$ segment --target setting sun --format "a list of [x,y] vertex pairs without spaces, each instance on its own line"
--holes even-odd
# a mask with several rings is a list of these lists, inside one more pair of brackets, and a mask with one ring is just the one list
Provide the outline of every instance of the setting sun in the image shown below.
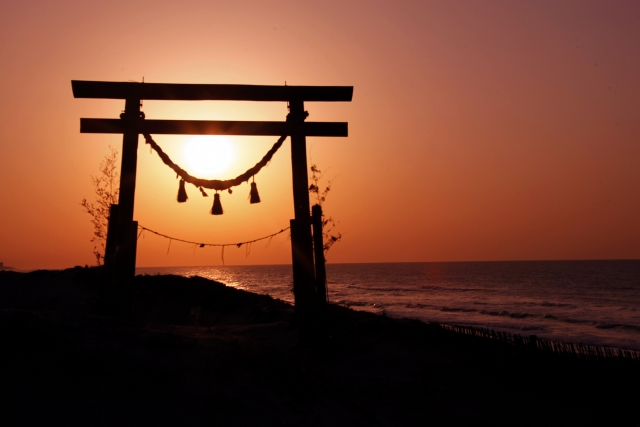
[[189,139],[185,145],[183,151],[183,157],[186,165],[189,171],[202,177],[209,178],[221,178],[217,175],[226,171],[234,162],[236,155],[234,146],[230,140],[224,136],[194,136]]

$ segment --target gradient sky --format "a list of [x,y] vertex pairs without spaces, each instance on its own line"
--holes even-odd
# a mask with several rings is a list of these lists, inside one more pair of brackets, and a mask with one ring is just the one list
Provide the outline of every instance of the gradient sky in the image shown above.
[[[73,99],[70,80],[139,81],[171,83],[220,83],[354,86],[353,103],[307,103],[311,121],[349,121],[349,138],[308,138],[311,160],[335,180],[324,209],[338,221],[344,239],[327,254],[330,262],[434,261],[640,258],[640,3],[635,1],[315,1],[28,1],[0,3],[0,113],[3,121],[0,130],[0,261],[17,268],[59,268],[92,263],[92,226],[78,202],[93,195],[90,178],[111,146],[120,149],[120,136],[79,134],[79,117],[116,118],[124,107],[123,101]],[[135,218],[146,227],[184,239],[208,242],[229,242],[252,239],[286,227],[293,215],[289,142],[256,178],[263,203],[249,206],[247,185],[223,196],[224,216],[208,215],[212,198],[200,198],[196,189],[188,186],[190,201],[176,204],[176,176],[140,141]],[[184,102],[148,101],[143,108],[149,119],[283,120],[287,112],[283,103]],[[148,234],[139,240],[138,266],[220,265],[220,250],[173,243],[167,255],[168,241]],[[226,249],[225,258],[228,264],[290,263],[290,247],[286,237],[278,237],[269,248],[256,244],[247,258],[244,250]],[[231,177],[253,165],[276,140],[272,138],[233,138],[239,158],[223,179]],[[156,141],[180,164],[184,137],[158,135]]]

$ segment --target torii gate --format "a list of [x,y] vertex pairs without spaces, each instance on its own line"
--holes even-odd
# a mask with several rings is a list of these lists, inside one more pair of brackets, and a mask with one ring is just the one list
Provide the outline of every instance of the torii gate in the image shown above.
[[[322,234],[315,231],[312,238],[308,185],[308,170],[306,152],[306,136],[348,137],[348,122],[305,122],[304,102],[322,102],[352,101],[353,86],[275,86],[207,84],[178,84],[82,81],[72,80],[74,98],[125,99],[125,109],[118,119],[80,119],[80,133],[122,133],[123,137],[119,200],[110,217],[106,254],[115,254],[113,261],[105,259],[105,266],[110,269],[113,280],[110,285],[120,287],[112,297],[120,299],[128,297],[130,283],[134,276],[137,238],[137,223],[133,219],[137,162],[138,139],[140,134],[157,134],[290,136],[294,208],[294,218],[291,222],[291,236],[294,295],[296,311],[306,317],[313,309],[317,281],[321,281],[324,294],[324,271],[316,273],[314,266],[313,239],[322,252]],[[142,100],[184,100],[273,101],[288,102],[292,119],[288,122],[244,121],[148,120],[143,120],[140,109]],[[316,253],[316,264],[324,270],[324,258]],[[120,304],[124,301],[114,301]]]

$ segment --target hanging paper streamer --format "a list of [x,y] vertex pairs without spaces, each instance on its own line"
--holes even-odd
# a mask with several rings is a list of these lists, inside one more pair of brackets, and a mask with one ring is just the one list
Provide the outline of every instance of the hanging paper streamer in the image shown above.
[[223,214],[223,210],[221,205],[220,196],[217,192],[214,195],[214,202],[210,213],[213,215],[221,215]]
[[199,189],[201,193],[203,196],[204,197],[208,197],[208,195],[201,186],[200,188],[199,186]]
[[177,201],[180,203],[185,203],[188,199],[188,198],[185,187],[185,182],[182,178],[179,183],[179,189],[177,197]]

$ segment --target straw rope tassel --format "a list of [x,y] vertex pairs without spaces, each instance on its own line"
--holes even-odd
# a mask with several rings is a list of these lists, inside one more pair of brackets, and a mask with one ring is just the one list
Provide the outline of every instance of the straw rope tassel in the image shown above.
[[185,187],[185,180],[181,179],[180,178],[179,186],[179,190],[177,196],[177,200],[179,203],[183,203],[187,201],[189,199],[188,198]]
[[256,183],[251,181],[250,186],[251,186],[250,191],[250,202],[251,204],[260,203],[261,201],[257,188]]
[[221,205],[220,196],[217,192],[214,195],[214,202],[210,213],[213,215],[221,215],[223,214],[223,210]]

